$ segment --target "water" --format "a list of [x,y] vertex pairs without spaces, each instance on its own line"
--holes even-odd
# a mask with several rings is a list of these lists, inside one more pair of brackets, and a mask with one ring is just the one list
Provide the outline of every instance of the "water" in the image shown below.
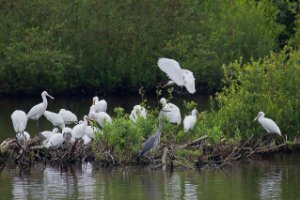
[[37,166],[29,172],[22,172],[18,169],[6,169],[0,173],[0,199],[147,199],[221,199],[242,200],[259,199],[264,200],[273,199],[299,199],[300,195],[299,185],[300,181],[300,155],[280,156],[271,161],[256,161],[252,163],[241,164],[240,166],[222,171],[215,170],[195,171],[179,171],[173,172],[149,171],[145,169],[113,169],[102,171],[93,169],[91,164],[84,164],[80,167],[69,167],[65,169],[51,167]]
[[[42,101],[41,97],[36,98],[0,98],[0,143],[4,140],[9,137],[15,137],[15,135],[12,124],[10,116],[14,110],[22,110],[27,113],[32,107]],[[93,95],[88,97],[64,98],[57,98],[54,100],[48,99],[48,106],[47,110],[57,112],[62,108],[68,109],[76,114],[79,120],[83,118],[84,115],[88,114],[90,105],[92,104],[92,99]],[[140,96],[130,96],[116,96],[104,97],[108,103],[108,113],[113,116],[113,109],[118,106],[123,107],[127,113],[130,113],[134,105],[139,104],[141,100]],[[205,110],[208,106],[208,96],[202,96],[192,95],[194,96],[176,97],[171,101],[180,107],[183,108],[183,99],[188,101],[193,100],[198,103],[198,111]],[[46,118],[42,116],[40,119],[40,131],[47,130],[52,130],[52,126],[50,122],[46,120]],[[26,131],[28,131],[33,137],[37,131],[36,126],[36,121],[29,120]],[[148,105],[155,108],[158,104],[156,97],[147,97]],[[183,109],[181,115],[183,116],[189,112]]]

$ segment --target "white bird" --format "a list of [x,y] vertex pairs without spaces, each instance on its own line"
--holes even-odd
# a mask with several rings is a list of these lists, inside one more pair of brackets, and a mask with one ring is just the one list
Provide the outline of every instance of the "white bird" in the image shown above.
[[279,128],[275,122],[271,119],[265,117],[265,113],[263,112],[259,112],[255,119],[253,120],[255,121],[257,120],[269,134],[275,133],[281,136],[281,132]]
[[181,115],[180,110],[176,105],[171,103],[167,103],[166,99],[161,97],[160,102],[162,105],[163,109],[168,111],[170,112],[164,112],[163,114],[169,122],[174,123],[180,124],[181,122]]
[[143,107],[139,105],[135,105],[133,108],[129,117],[132,121],[136,122],[139,116],[140,117],[144,117],[142,118],[146,119],[147,113],[146,109]]
[[71,144],[75,142],[75,140],[72,136],[72,129],[68,127],[65,127],[62,132],[64,138],[64,142],[67,144]]
[[51,122],[53,126],[56,126],[62,129],[65,127],[65,123],[61,115],[58,114],[53,112],[47,111],[46,112],[45,110],[44,115],[47,119],[47,120]]
[[193,129],[195,125],[198,113],[197,109],[193,109],[191,113],[191,115],[186,116],[183,121],[184,129],[185,134],[186,132],[186,136],[187,138],[187,133],[188,131]]
[[95,137],[95,132],[93,127],[88,125],[85,129],[85,136],[86,134],[89,138],[94,139]]
[[48,131],[48,130],[40,132],[41,135],[47,139],[48,139],[54,134],[58,133],[59,131],[59,129],[55,127],[55,129],[54,127],[52,131]]
[[19,132],[16,134],[16,138],[17,138],[19,142],[24,142],[30,139],[30,134],[27,132],[25,131],[21,132],[23,133]]
[[78,138],[82,138],[85,134],[85,130],[88,124],[88,116],[85,115],[83,119],[84,119],[82,123],[80,123],[73,127],[72,131],[71,134],[72,132],[72,137],[76,139]]
[[27,115],[27,118],[30,119],[37,120],[43,115],[47,108],[48,103],[47,100],[46,96],[51,97],[49,98],[54,99],[53,97],[49,95],[46,91],[43,91],[41,94],[43,102],[36,105],[31,108]]
[[44,141],[43,143],[47,149],[51,147],[51,148],[56,149],[60,147],[60,145],[61,147],[64,141],[64,138],[62,133],[56,133],[58,134],[53,134],[50,138]]
[[88,117],[93,119],[93,114],[94,112],[97,113],[97,109],[95,105],[91,105],[89,110]]
[[192,94],[196,92],[195,85],[195,79],[193,74],[190,70],[184,69],[181,68],[178,62],[172,59],[164,58],[159,58],[157,63],[160,69],[166,73],[171,80],[165,85],[163,87],[176,83],[179,86],[185,86],[189,93],[193,93]]
[[60,109],[59,113],[58,113],[63,119],[65,123],[65,124],[69,124],[76,123],[78,122],[77,117],[74,113],[68,110],[64,109]]
[[93,111],[89,114],[91,114],[91,118],[96,120],[102,129],[103,127],[104,129],[105,123],[109,123],[110,124],[112,123],[112,119],[107,113],[103,112],[96,113]]
[[82,143],[85,145],[89,144],[91,142],[91,138],[89,136],[85,135],[84,135],[82,138],[84,142]]
[[26,128],[27,124],[27,117],[25,112],[20,110],[17,110],[13,112],[11,116],[12,121],[14,129],[16,133],[23,133]]
[[93,96],[93,105],[97,106],[96,107],[96,112],[106,112],[107,110],[107,104],[106,100],[103,99],[99,101],[99,99],[96,95],[94,98]]

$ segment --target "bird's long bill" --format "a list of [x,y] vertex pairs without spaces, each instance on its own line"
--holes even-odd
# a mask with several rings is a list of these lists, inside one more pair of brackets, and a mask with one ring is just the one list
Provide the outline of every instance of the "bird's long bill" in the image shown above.
[[257,115],[254,120],[255,122],[258,118],[258,115]]
[[95,105],[95,100],[93,98],[92,105]]
[[172,112],[170,110],[162,109],[160,110],[163,112]]
[[171,85],[176,83],[173,81],[168,81],[167,83],[162,86],[162,88],[166,88],[166,87]]
[[56,99],[55,98],[48,94],[47,95],[48,97],[52,99]]

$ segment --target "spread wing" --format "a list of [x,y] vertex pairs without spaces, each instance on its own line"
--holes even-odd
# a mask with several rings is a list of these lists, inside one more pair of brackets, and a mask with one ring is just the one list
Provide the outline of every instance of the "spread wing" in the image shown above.
[[174,81],[177,85],[181,86],[184,84],[183,73],[181,68],[178,62],[172,59],[164,58],[159,58],[158,63],[157,63],[160,69],[167,74],[170,79]]
[[183,73],[184,82],[184,86],[187,88],[188,92],[192,94],[196,92],[195,85],[195,79],[193,74],[190,70],[182,69]]

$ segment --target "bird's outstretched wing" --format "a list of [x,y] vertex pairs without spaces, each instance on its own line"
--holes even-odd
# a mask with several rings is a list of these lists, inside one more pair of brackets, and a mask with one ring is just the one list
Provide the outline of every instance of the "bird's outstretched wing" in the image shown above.
[[182,69],[183,73],[184,83],[184,85],[188,91],[188,92],[192,94],[196,92],[195,85],[195,79],[193,74],[190,70]]
[[178,62],[172,59],[164,58],[159,58],[158,63],[157,63],[160,69],[167,74],[170,79],[174,81],[177,85],[182,86],[183,86],[184,82],[183,77],[183,73],[181,68]]

